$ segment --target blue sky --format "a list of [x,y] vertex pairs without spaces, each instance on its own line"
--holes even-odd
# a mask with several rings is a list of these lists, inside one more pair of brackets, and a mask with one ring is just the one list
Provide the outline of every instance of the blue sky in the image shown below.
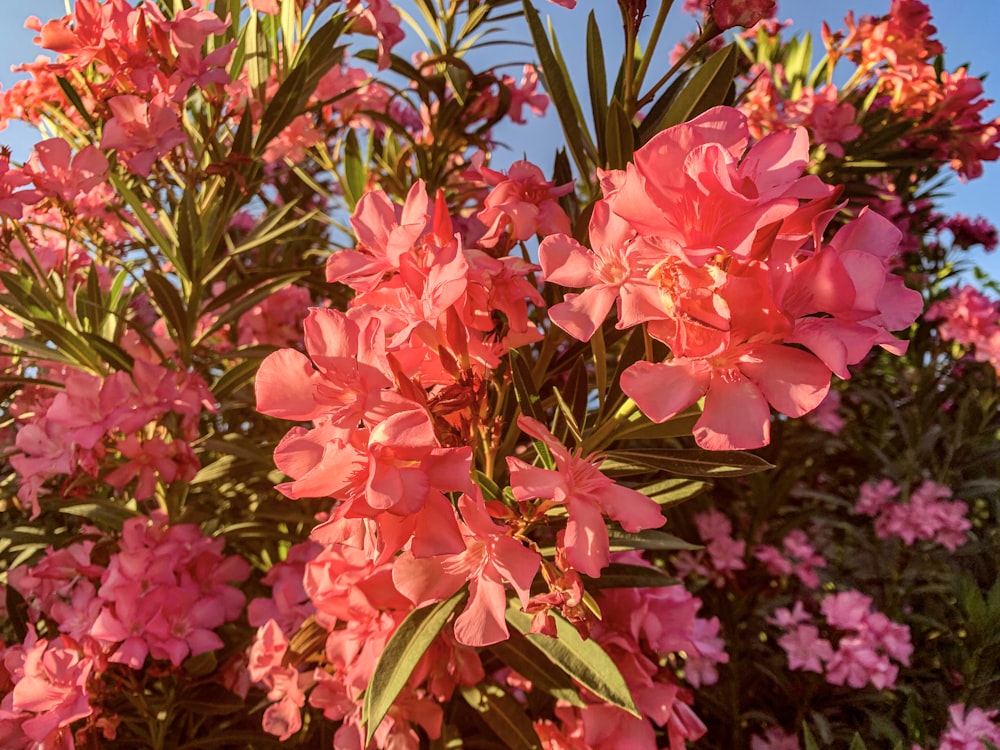
[[[949,70],[968,61],[975,76],[992,73],[985,82],[986,97],[1000,100],[1000,3],[996,0],[928,0],[944,48],[946,64]],[[43,21],[65,14],[65,0],[4,0],[6,22],[0,25],[0,82],[6,90],[18,76],[9,71],[11,65],[32,60],[43,51],[32,45],[33,32],[24,29],[20,19],[34,14]],[[583,31],[587,12],[596,7],[607,49],[620,37],[617,8],[613,0],[580,0],[576,10],[570,11],[536,0],[536,6],[552,18],[565,54],[571,60],[582,52]],[[856,15],[885,13],[890,0],[778,0],[780,18],[793,20],[795,29],[811,30],[817,35],[822,20],[827,20],[833,28],[840,28],[846,11],[854,10]],[[954,179],[947,188],[953,195],[942,203],[944,212],[986,217],[995,225],[1000,225],[1000,163],[985,164],[984,176],[965,185]],[[498,153],[500,163],[526,156],[548,170],[554,150],[560,139],[559,126],[553,113],[545,122],[536,122],[509,132],[507,139],[511,149],[507,157]],[[0,133],[0,143],[13,147],[15,160],[24,160],[38,136],[16,124]],[[678,0],[664,36],[666,50],[686,32],[693,28],[691,19],[678,11],[682,3]],[[1000,279],[1000,250],[988,256],[979,253],[974,259],[996,279]],[[986,113],[987,118],[1000,117],[1000,104],[994,103]],[[651,12],[657,0],[650,0],[646,11]]]

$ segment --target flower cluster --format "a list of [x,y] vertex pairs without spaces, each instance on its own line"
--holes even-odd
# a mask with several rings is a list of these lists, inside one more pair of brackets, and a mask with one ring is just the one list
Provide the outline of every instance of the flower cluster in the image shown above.
[[909,628],[872,609],[872,598],[855,591],[846,591],[825,596],[820,603],[820,610],[835,641],[822,637],[813,617],[806,611],[802,601],[797,601],[792,609],[777,608],[770,621],[785,632],[777,641],[787,655],[789,669],[810,671],[823,674],[829,683],[860,689],[870,684],[880,690],[893,688],[901,665],[908,665],[913,650]]
[[967,519],[968,507],[963,501],[951,500],[952,493],[949,488],[929,480],[923,482],[910,492],[908,503],[893,502],[902,490],[889,480],[884,479],[876,484],[871,482],[861,486],[855,512],[875,517],[875,534],[882,539],[897,537],[909,546],[918,540],[927,540],[942,545],[952,552],[968,540],[967,532],[971,529],[971,522]]
[[652,421],[664,422],[704,397],[704,410],[693,431],[698,444],[709,449],[755,448],[769,443],[770,407],[796,418],[819,406],[828,391],[831,373],[848,379],[847,366],[860,361],[875,344],[900,352],[906,347],[889,333],[912,323],[922,306],[920,296],[890,272],[890,260],[901,236],[887,220],[867,211],[838,231],[827,244],[822,233],[837,211],[836,192],[802,173],[808,160],[808,144],[803,130],[775,134],[751,146],[745,118],[734,109],[718,107],[685,124],[664,130],[638,151],[626,170],[603,174],[604,199],[596,205],[590,227],[592,250],[563,234],[544,239],[539,252],[545,281],[586,290],[549,309],[551,320],[577,339],[588,341],[615,303],[619,330],[645,323],[649,335],[669,346],[672,355],[667,361],[634,363],[622,376],[622,387]]
[[949,708],[949,725],[939,739],[938,750],[979,750],[989,746],[985,743],[1000,747],[1000,726],[997,722],[998,711],[994,709],[986,710],[976,707],[971,707],[960,704],[952,704]]
[[929,320],[938,320],[938,332],[944,341],[956,343],[964,347],[972,348],[972,355],[977,361],[990,363],[1000,374],[1000,304],[972,286],[952,287],[948,298],[934,302],[928,309],[926,315]]
[[[203,537],[200,528],[191,524],[169,524],[161,511],[125,520],[120,538],[107,540],[91,529],[94,537],[56,550],[50,548],[35,565],[14,567],[9,573],[9,585],[26,604],[18,616],[30,622],[27,639],[2,650],[7,679],[0,682],[4,695],[0,708],[0,733],[9,747],[73,747],[69,724],[86,717],[113,740],[115,716],[103,716],[90,705],[90,696],[100,692],[99,677],[111,679],[116,663],[139,672],[155,661],[161,670],[181,670],[187,659],[223,648],[218,630],[241,617],[246,602],[238,587],[249,575],[249,565],[240,557],[223,555],[223,539]],[[36,630],[44,627],[52,636],[37,638]]]
[[[865,16],[858,20],[850,12],[845,21],[846,29],[835,33],[824,23],[823,41],[826,48],[827,82],[817,89],[807,82],[809,67],[791,71],[769,58],[758,60],[751,71],[753,79],[743,110],[748,116],[755,136],[800,125],[808,128],[814,142],[822,146],[826,155],[839,159],[859,145],[861,119],[870,113],[885,112],[896,121],[902,116],[911,125],[901,137],[900,146],[936,162],[948,165],[963,177],[974,178],[982,174],[982,162],[996,160],[1000,154],[1000,119],[983,120],[983,112],[992,102],[983,98],[982,80],[970,75],[965,67],[952,72],[936,70],[934,60],[943,50],[930,19],[930,8],[919,0],[893,0],[888,13],[880,17]],[[849,83],[839,90],[833,83],[833,71],[839,60],[848,60],[856,67]],[[767,46],[780,43],[776,34]]]

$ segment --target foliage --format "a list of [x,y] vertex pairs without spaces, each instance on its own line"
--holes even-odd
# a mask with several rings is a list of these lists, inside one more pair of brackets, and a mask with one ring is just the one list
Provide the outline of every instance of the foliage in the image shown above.
[[[70,16],[32,25],[55,60],[23,66],[31,76],[0,96],[0,118],[24,120],[47,135],[21,165],[0,153],[0,355],[3,366],[0,570],[5,596],[0,685],[0,737],[5,747],[517,747],[530,748],[741,747],[986,746],[1000,742],[996,620],[1000,615],[998,308],[985,289],[948,288],[969,246],[995,247],[997,231],[981,220],[937,215],[933,202],[946,168],[971,178],[1000,155],[998,123],[982,121],[981,83],[964,68],[948,73],[925,5],[909,0],[822,37],[826,55],[814,65],[809,37],[783,40],[770,0],[688,2],[701,24],[657,82],[649,78],[671,4],[620,0],[625,55],[609,68],[601,24],[588,16],[584,76],[568,64],[553,25],[531,1],[223,0],[77,0]],[[495,170],[500,134],[551,104],[566,137],[550,175],[526,160]],[[535,61],[508,75],[513,55],[533,54]]]

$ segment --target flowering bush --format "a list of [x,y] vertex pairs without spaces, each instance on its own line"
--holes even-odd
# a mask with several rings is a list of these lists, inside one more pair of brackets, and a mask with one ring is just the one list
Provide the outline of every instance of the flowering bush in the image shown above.
[[[980,80],[944,67],[926,5],[895,0],[884,18],[847,18],[845,32],[824,31],[825,58],[813,68],[806,42],[783,40],[771,0],[684,3],[703,22],[659,81],[646,81],[670,5],[620,1],[626,55],[610,76],[593,15],[586,36],[587,100],[532,3],[351,0],[208,2],[77,0],[70,16],[26,22],[49,57],[22,67],[31,76],[0,95],[0,118],[33,124],[48,134],[23,160],[0,151],[0,335],[4,462],[0,559],[6,617],[0,635],[0,738],[4,747],[588,748],[865,746],[972,748],[997,744],[999,583],[998,310],[989,288],[955,287],[948,276],[967,248],[996,246],[996,231],[983,220],[940,216],[923,189],[948,168],[970,179],[1000,155],[998,122],[984,122]],[[566,135],[551,172],[526,160],[494,165],[503,132],[552,107]],[[531,38],[536,64],[477,63],[477,46],[501,33]],[[846,84],[834,85],[837,64],[852,67]]]

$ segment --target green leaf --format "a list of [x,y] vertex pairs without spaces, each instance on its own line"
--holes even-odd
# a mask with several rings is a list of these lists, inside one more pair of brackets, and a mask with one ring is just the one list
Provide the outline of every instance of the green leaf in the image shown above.
[[119,345],[109,341],[98,335],[82,331],[81,337],[106,361],[121,371],[131,372],[134,365],[134,358]]
[[672,577],[656,567],[618,563],[612,563],[602,570],[599,578],[583,577],[588,591],[611,588],[633,588],[664,587],[679,584],[678,579]]
[[[587,40],[586,47],[588,80],[593,120],[595,124],[604,123],[608,121],[607,106],[608,99],[604,52],[600,31],[593,9],[588,15],[587,26]],[[597,127],[598,151],[601,158],[606,160],[606,145],[605,134]]]
[[361,152],[356,133],[353,129],[348,131],[345,141],[343,161],[344,167],[344,196],[347,202],[348,209],[353,212],[354,208],[364,193],[368,177],[368,171],[365,165],[366,161],[362,159]]
[[606,134],[607,167],[611,169],[623,169],[632,160],[635,149],[635,136],[633,127],[621,103],[615,98],[607,109]]
[[343,47],[335,46],[346,24],[346,14],[340,13],[333,16],[302,45],[298,49],[292,63],[292,68],[286,79],[281,83],[263,113],[255,145],[255,155],[262,155],[271,141],[293,120],[304,112],[309,99],[314,92],[321,78],[342,59]]
[[683,89],[689,79],[691,71],[682,71],[648,110],[645,117],[639,125],[637,130],[638,144],[643,145],[654,135],[663,129],[663,119],[678,95]]
[[177,288],[159,272],[148,269],[144,275],[144,281],[148,284],[152,297],[168,326],[168,331],[178,347],[182,360],[187,362],[190,349],[191,322],[189,319],[188,312]]
[[557,637],[553,638],[546,635],[530,633],[532,616],[520,611],[518,603],[510,603],[505,616],[509,624],[521,633],[556,665],[597,697],[638,717],[639,715],[623,676],[609,655],[594,640],[583,640],[574,627],[557,613],[552,615],[556,623]]
[[541,747],[539,739],[532,722],[519,702],[499,685],[488,683],[480,683],[479,685],[461,688],[462,697],[478,715],[511,750],[535,750]]
[[586,705],[580,697],[577,689],[567,673],[550,662],[539,649],[523,635],[515,629],[510,634],[508,640],[493,644],[488,647],[501,661],[532,683],[533,688],[546,693],[556,699],[565,701],[576,707],[582,708]]
[[138,515],[136,511],[127,508],[121,504],[110,501],[95,499],[85,503],[71,504],[59,504],[53,508],[65,514],[84,518],[93,522],[105,529],[113,529],[120,532],[124,522],[129,519]]
[[87,125],[91,131],[96,131],[97,127],[96,123],[89,111],[88,112],[79,94],[68,80],[61,76],[56,76],[57,83],[69,101],[74,107]]
[[542,78],[562,125],[568,146],[581,175],[588,175],[591,171],[583,134],[581,130],[583,125],[574,105],[575,96],[571,92],[567,71],[562,67],[550,44],[549,39],[537,11],[529,0],[523,0],[524,12],[534,44],[540,60]]
[[672,478],[655,482],[636,489],[661,505],[671,505],[685,501],[696,496],[710,487],[711,483],[683,478]]
[[177,239],[173,226],[166,221],[158,222],[150,215],[143,202],[121,176],[112,173],[109,178],[117,195],[122,198],[131,210],[135,219],[139,222],[145,237],[152,241],[153,246],[159,250],[176,269],[180,267],[176,252]]
[[69,355],[78,366],[100,373],[102,369],[103,362],[101,358],[81,335],[52,321],[38,319],[34,324],[39,333],[48,339],[59,350]]
[[858,733],[855,733],[853,737],[849,746],[848,750],[867,750],[867,746],[866,744]]
[[609,526],[608,533],[611,549],[615,551],[641,549],[668,551],[688,550],[689,551],[701,549],[700,545],[692,544],[669,533],[651,529],[637,532],[627,532],[616,526]]
[[509,353],[509,359],[515,395],[522,413],[535,419],[544,424],[546,420],[541,406],[537,388],[534,382],[531,370],[526,361],[523,354],[518,350],[512,349]]
[[602,465],[602,471],[609,474],[640,473],[644,470],[655,469],[683,476],[716,478],[742,476],[769,470],[774,466],[756,455],[740,451],[710,451],[698,449],[663,449],[659,450],[614,450],[605,452],[607,459]]
[[805,746],[805,750],[820,750],[815,738],[812,733],[808,725],[804,721],[803,726],[803,739]]
[[713,54],[692,76],[689,82],[677,96],[665,114],[661,124],[663,129],[685,122],[713,107],[723,104],[735,77],[738,51],[733,43]]
[[257,272],[249,275],[236,284],[231,285],[221,294],[210,299],[200,314],[204,316],[217,310],[221,310],[212,324],[201,333],[199,341],[203,340],[228,323],[234,322],[246,312],[277,291],[309,275],[311,271],[307,269],[279,271],[270,270]]
[[401,623],[386,645],[377,663],[365,693],[362,711],[362,724],[366,726],[366,744],[371,741],[373,735],[424,654],[437,637],[455,609],[463,602],[468,592],[462,590],[443,602],[414,611]]
[[248,359],[233,366],[224,372],[212,385],[210,389],[217,400],[223,402],[239,389],[252,383],[260,364],[260,359]]

